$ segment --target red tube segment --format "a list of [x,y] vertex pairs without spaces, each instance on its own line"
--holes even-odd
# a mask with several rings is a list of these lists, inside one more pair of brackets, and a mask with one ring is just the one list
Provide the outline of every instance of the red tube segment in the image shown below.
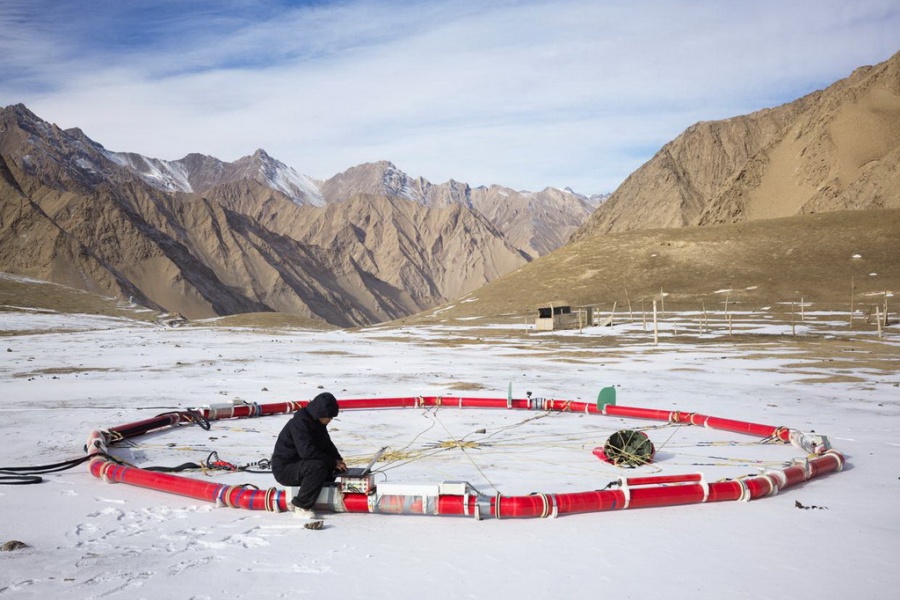
[[[384,398],[346,399],[337,401],[341,410],[367,410],[383,408],[445,407],[468,408],[496,408],[526,410],[541,410],[567,412],[575,412],[698,425],[738,433],[763,437],[775,436],[789,442],[789,432],[786,428],[708,416],[695,413],[613,405],[607,405],[602,412],[593,403],[556,399],[516,399],[444,396],[419,396]],[[198,410],[204,417],[210,419],[250,417],[292,412],[306,405],[308,401],[298,401],[265,405],[241,404],[230,406],[225,410],[208,408]],[[190,421],[188,413],[172,413],[155,418],[121,427],[115,430],[131,429],[148,422],[154,423],[154,429],[169,424],[156,420],[176,414],[184,421]]]
[[118,464],[100,457],[90,460],[89,469],[93,475],[110,483],[124,483],[233,507],[280,512],[287,510],[288,500],[284,491],[273,488],[269,490],[259,490],[242,486],[231,486],[213,483],[166,473],[162,473]]
[[[466,504],[466,498],[462,496],[445,496],[438,497],[438,513],[441,515],[459,515],[474,514],[474,503]],[[474,501],[476,497],[472,496],[468,498]]]
[[[309,402],[284,402],[262,405],[253,403],[249,404],[230,404],[214,405],[198,409],[199,414],[210,420],[216,420],[228,418],[238,418],[255,417],[294,412]],[[189,413],[183,412],[179,413],[185,422],[191,420]]]
[[637,508],[678,505],[704,502],[707,496],[706,490],[700,484],[687,484],[683,485],[650,486],[630,489],[630,497],[629,508]]
[[[416,398],[408,398],[353,399],[345,400],[339,400],[338,403],[340,410],[360,410],[386,408],[407,408],[416,406]],[[303,402],[304,406],[308,402]]]
[[743,480],[726,480],[709,484],[709,495],[706,502],[735,501],[749,498],[745,497],[747,493]]
[[[539,410],[601,414],[594,404],[577,401],[554,399],[520,399],[432,396],[352,399],[338,400],[339,407],[343,410],[366,410],[382,408],[446,407],[469,408],[499,408],[523,410]],[[789,441],[789,430],[785,428],[707,416],[703,414],[616,405],[607,405],[601,413],[605,415],[689,424],[762,437],[776,436],[785,441]],[[210,420],[261,416],[293,412],[306,405],[308,401],[303,400],[266,405],[250,404],[228,405],[220,408],[210,407],[197,409],[201,415]],[[110,429],[126,438],[180,422],[187,422],[192,419],[188,412],[177,412],[163,415]]]
[[614,405],[608,405],[605,409],[605,414],[609,416],[614,416],[662,421],[670,421],[671,417],[674,413],[671,411]]
[[[601,490],[576,493],[559,494],[555,495],[559,514],[569,514],[591,512],[598,512],[625,509],[627,502],[624,492],[620,490]],[[501,517],[506,516],[505,509],[505,503],[501,501]],[[534,514],[533,516],[540,516],[540,514]]]
[[[784,428],[766,425],[708,416],[695,413],[691,413],[683,414],[677,412],[673,414],[673,422],[684,422],[700,426],[705,426],[709,428],[762,437],[771,437]],[[781,437],[786,441],[787,437]]]
[[439,496],[432,511],[426,510],[429,505],[421,496],[390,496],[387,500],[370,503],[363,494],[349,494],[344,496],[345,509],[349,512],[375,512],[401,514],[432,514],[447,515],[476,514],[477,504],[486,501],[488,509],[480,515],[508,518],[546,517],[555,515],[680,505],[724,501],[749,500],[771,495],[788,486],[841,469],[844,458],[834,450],[829,452],[804,464],[746,479],[722,481],[706,485],[699,474],[630,478],[622,489],[558,494],[535,494],[524,496],[469,497],[469,503],[461,496]]
[[631,477],[622,479],[621,482],[629,486],[656,485],[676,483],[698,482],[702,481],[703,477],[700,473],[694,473],[690,474],[664,475],[658,475],[642,477]]
[[[834,450],[804,464],[746,479],[716,482],[707,486],[695,480],[701,476],[693,474],[629,479],[623,489],[559,494],[534,494],[526,496],[498,496],[490,498],[474,496],[442,495],[430,500],[421,496],[343,494],[341,510],[348,512],[370,512],[400,514],[476,515],[481,502],[486,502],[486,511],[480,511],[481,516],[504,518],[544,517],[578,513],[667,506],[731,500],[750,500],[774,494],[780,489],[840,469],[844,458]],[[111,483],[120,482],[213,502],[227,506],[258,510],[285,511],[288,500],[283,490],[261,490],[213,483],[125,466],[98,457],[90,462],[90,473]],[[683,482],[674,484],[662,483],[677,481]]]
[[780,490],[793,486],[815,477],[842,470],[845,459],[842,454],[834,450],[828,450],[821,456],[809,459],[781,470],[772,471],[757,477],[749,478],[746,483],[750,494],[750,498],[754,499],[776,493]]
[[133,437],[147,433],[153,430],[173,425],[180,421],[179,413],[169,413],[109,429],[112,432],[123,438]]

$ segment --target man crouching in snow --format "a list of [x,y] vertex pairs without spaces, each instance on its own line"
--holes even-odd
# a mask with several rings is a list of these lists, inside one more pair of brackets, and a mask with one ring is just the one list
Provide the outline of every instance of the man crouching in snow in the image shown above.
[[335,471],[346,471],[346,466],[339,452],[331,440],[327,427],[331,420],[338,415],[339,409],[337,401],[333,395],[326,392],[318,395],[305,407],[297,411],[284,427],[277,438],[272,458],[272,471],[277,482],[285,486],[299,486],[299,493],[290,501],[296,515],[314,520],[316,516],[312,509],[322,488]]

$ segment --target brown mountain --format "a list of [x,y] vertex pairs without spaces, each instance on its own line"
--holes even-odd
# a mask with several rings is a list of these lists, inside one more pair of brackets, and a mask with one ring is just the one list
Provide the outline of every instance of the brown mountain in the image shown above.
[[687,129],[629,177],[571,238],[577,240],[599,234],[640,229],[667,228],[747,221],[838,210],[900,207],[900,52],[878,66],[858,68],[850,77],[783,106],[721,121],[699,123]]
[[433,210],[415,202],[383,196],[357,196],[319,208],[296,206],[254,183],[244,182],[216,187],[200,197],[187,198],[188,203],[200,201],[217,205],[230,216],[228,226],[236,236],[210,236],[208,232],[223,229],[207,225],[199,228],[207,237],[195,241],[216,269],[238,275],[259,288],[244,290],[276,311],[309,316],[297,299],[309,305],[311,292],[316,290],[310,312],[338,325],[373,323],[415,313],[470,291],[528,262],[480,215],[457,204]]
[[253,177],[229,178],[202,193],[167,192],[147,182],[147,173],[139,173],[76,130],[64,131],[43,121],[20,105],[0,110],[0,271],[56,282],[107,295],[129,297],[146,306],[178,312],[190,318],[261,311],[281,311],[345,326],[370,323],[405,316],[467,292],[527,262],[483,216],[458,203],[438,209],[396,198],[357,195],[330,207],[303,206]]
[[496,185],[471,189],[471,205],[492,222],[497,229],[503,232],[507,240],[532,257],[544,256],[564,245],[568,239],[591,215],[605,197],[586,198],[567,189],[547,188],[538,192],[517,191]]
[[355,166],[325,181],[320,188],[326,202],[333,203],[358,194],[382,195],[407,199],[431,207],[441,207],[458,204],[477,211],[483,215],[504,235],[508,242],[532,258],[544,255],[563,245],[571,234],[577,230],[596,208],[598,202],[568,190],[548,188],[538,192],[518,191],[498,185],[473,187],[453,180],[437,185],[423,178],[412,178],[387,160]]
[[451,180],[438,186],[421,177],[413,178],[388,161],[361,164],[346,170],[325,181],[318,181],[303,175],[260,150],[231,164],[202,154],[191,154],[179,160],[169,161],[145,157],[138,154],[110,152],[84,137],[84,144],[95,144],[100,152],[138,176],[151,186],[164,191],[203,194],[217,186],[243,180],[253,180],[267,188],[281,192],[297,204],[319,206],[342,201],[359,195],[384,196],[417,202],[427,207],[437,208],[458,204],[483,214],[509,243],[531,258],[543,255],[563,245],[569,237],[591,214],[604,197],[588,198],[570,191],[548,188],[539,192],[518,191],[496,185],[472,188],[467,184]]

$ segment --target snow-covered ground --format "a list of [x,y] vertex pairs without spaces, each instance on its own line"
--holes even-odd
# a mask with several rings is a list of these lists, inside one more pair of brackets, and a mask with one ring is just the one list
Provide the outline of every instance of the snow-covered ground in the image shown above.
[[[422,328],[270,332],[209,327],[168,328],[120,319],[33,312],[0,312],[0,466],[41,465],[79,456],[91,430],[130,423],[163,412],[235,399],[263,404],[310,398],[324,389],[342,398],[426,395],[505,397],[510,382],[517,398],[530,390],[535,396],[593,401],[602,386],[616,385],[620,404],[687,411],[819,432],[848,457],[846,469],[751,503],[732,502],[563,516],[556,519],[486,520],[458,517],[329,514],[324,531],[308,531],[290,515],[221,508],[187,498],[94,479],[85,466],[46,476],[40,485],[0,486],[0,541],[21,540],[28,547],[0,554],[0,598],[72,598],[536,598],[592,595],[621,598],[895,598],[900,576],[894,564],[900,553],[900,338],[895,330],[862,342],[889,351],[887,361],[845,364],[867,354],[858,344],[831,368],[779,342],[785,326],[763,322],[748,331],[774,340],[750,346],[712,335],[702,344],[652,343],[641,324],[584,331],[577,345],[554,333],[491,337],[469,322]],[[332,436],[350,461],[357,463],[385,444],[402,457],[380,467],[379,482],[466,480],[486,494],[597,490],[622,474],[701,471],[709,480],[754,473],[803,454],[796,448],[693,427],[678,427],[577,414],[445,409],[345,411],[331,424]],[[113,452],[141,466],[203,461],[213,449],[225,460],[244,465],[266,457],[286,416],[213,422],[209,432],[190,425],[134,439]],[[659,451],[655,464],[626,473],[597,460],[590,452],[617,429],[646,426]],[[269,474],[192,475],[268,487],[276,484]],[[644,336],[622,347],[585,344],[584,339],[613,335]],[[444,441],[472,440],[469,448],[443,448]]]

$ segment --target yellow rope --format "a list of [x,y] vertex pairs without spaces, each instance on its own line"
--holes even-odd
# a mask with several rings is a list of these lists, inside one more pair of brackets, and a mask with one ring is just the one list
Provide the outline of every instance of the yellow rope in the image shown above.
[[[498,496],[501,493],[497,487],[493,484],[481,468],[476,464],[474,460],[467,451],[466,444],[454,446],[459,448],[476,470],[488,484],[493,489],[497,492]],[[435,411],[434,416],[435,421],[439,423],[444,429],[451,438],[452,434],[443,422],[437,417],[437,411]]]

